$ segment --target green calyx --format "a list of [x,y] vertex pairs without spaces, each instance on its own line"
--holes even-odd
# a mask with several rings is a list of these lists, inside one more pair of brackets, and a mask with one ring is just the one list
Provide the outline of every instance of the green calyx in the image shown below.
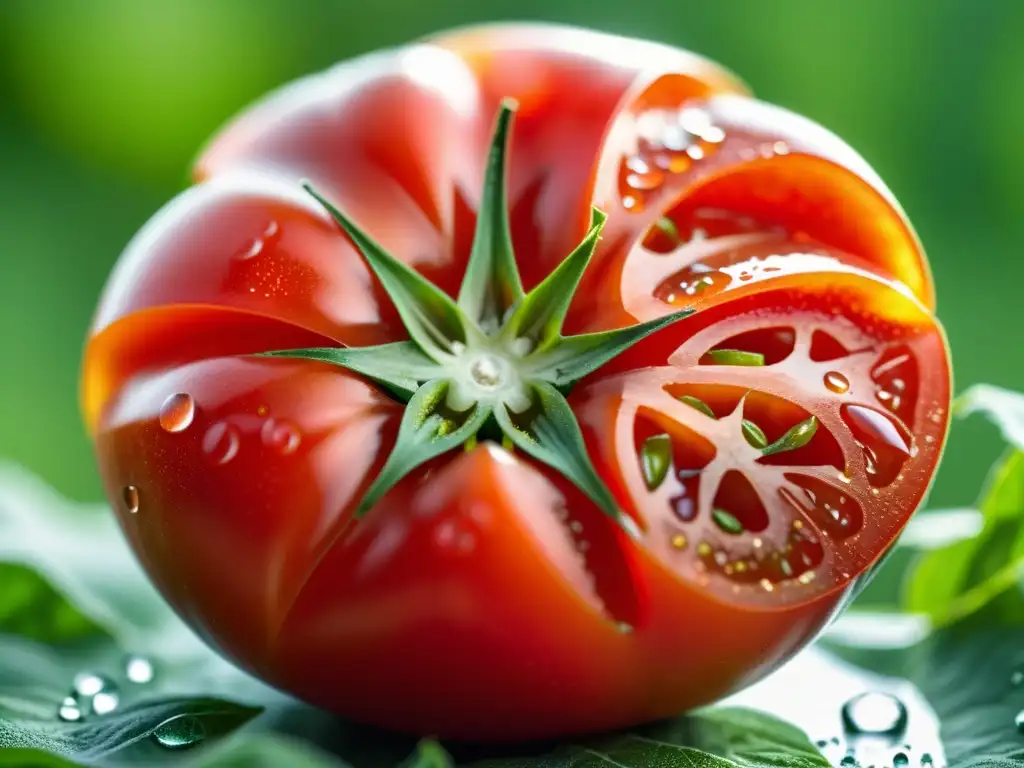
[[264,353],[269,356],[309,359],[337,365],[376,381],[406,405],[395,446],[355,513],[360,517],[409,472],[434,457],[465,445],[476,445],[477,436],[498,436],[506,447],[514,446],[564,475],[632,534],[636,528],[622,512],[589,459],[578,422],[564,396],[568,388],[642,339],[692,313],[690,309],[623,329],[566,337],[561,330],[575,292],[598,243],[606,216],[596,208],[586,237],[546,279],[527,293],[523,289],[512,245],[505,182],[506,159],[515,105],[507,101],[501,107],[490,151],[473,245],[457,302],[388,252],[307,183],[303,187],[325,207],[363,256],[396,307],[411,340],[371,347],[297,349]]

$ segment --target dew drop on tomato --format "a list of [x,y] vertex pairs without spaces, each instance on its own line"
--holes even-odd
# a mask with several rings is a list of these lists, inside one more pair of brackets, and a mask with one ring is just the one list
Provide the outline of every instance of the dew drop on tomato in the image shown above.
[[130,514],[134,514],[138,513],[140,506],[140,495],[137,487],[133,485],[126,485],[123,490],[123,499],[127,510]]
[[846,376],[839,372],[835,371],[830,371],[824,375],[824,383],[826,388],[835,393],[842,394],[849,390],[850,384]]
[[164,430],[171,433],[179,433],[185,430],[192,424],[195,414],[195,401],[190,395],[183,393],[178,393],[170,396],[164,401],[159,414],[159,423]]
[[261,438],[265,446],[281,455],[288,455],[294,453],[301,443],[301,436],[297,428],[289,422],[270,418],[264,424],[261,430]]
[[240,438],[237,428],[225,422],[217,422],[209,428],[204,436],[202,446],[203,452],[214,465],[224,465],[231,461],[237,454],[240,447]]

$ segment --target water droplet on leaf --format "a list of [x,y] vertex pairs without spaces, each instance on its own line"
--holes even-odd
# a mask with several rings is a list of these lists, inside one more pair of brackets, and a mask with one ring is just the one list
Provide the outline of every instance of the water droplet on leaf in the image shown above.
[[137,684],[147,684],[153,680],[155,672],[152,662],[147,658],[140,656],[129,656],[125,662],[125,676],[131,682]]
[[69,696],[64,698],[58,710],[58,718],[64,722],[77,722],[81,720],[83,715],[77,701],[74,697]]
[[842,709],[842,719],[845,730],[853,735],[874,735],[899,736],[906,730],[908,715],[905,705],[897,698],[889,694],[877,692],[869,692],[857,696],[845,703]]
[[93,696],[91,701],[93,713],[97,715],[106,715],[116,710],[120,702],[119,696],[117,692],[110,690],[106,690],[100,692]]
[[168,749],[184,749],[197,745],[206,737],[205,729],[201,721],[190,715],[179,715],[163,722],[154,730],[153,739],[161,746]]

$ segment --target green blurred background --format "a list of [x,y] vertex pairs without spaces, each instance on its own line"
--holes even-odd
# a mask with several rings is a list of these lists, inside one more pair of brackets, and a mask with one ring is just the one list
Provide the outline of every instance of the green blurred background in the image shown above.
[[[714,57],[744,77],[762,98],[803,113],[841,134],[873,164],[903,203],[929,250],[938,286],[941,314],[953,347],[958,391],[979,380],[1024,390],[1024,365],[1017,333],[1024,329],[1022,246],[1024,242],[1024,2],[1017,0],[707,0],[703,2],[575,0],[384,0],[374,3],[345,0],[0,0],[0,458],[20,462],[77,499],[99,498],[99,484],[78,414],[77,381],[83,337],[107,274],[130,237],[159,206],[181,188],[190,160],[204,140],[235,112],[268,89],[346,58],[455,25],[499,19],[537,19],[572,23],[669,42]],[[999,446],[984,424],[957,425],[933,499],[933,505],[969,504]]]

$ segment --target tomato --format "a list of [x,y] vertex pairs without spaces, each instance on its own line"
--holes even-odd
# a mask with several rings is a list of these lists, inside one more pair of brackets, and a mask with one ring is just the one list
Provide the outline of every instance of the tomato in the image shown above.
[[[667,46],[565,28],[513,24],[470,29],[350,62],[275,92],[226,127],[198,159],[194,184],[157,214],[127,247],[102,297],[85,353],[82,401],[107,493],[137,557],[178,614],[225,656],[277,687],[348,718],[411,732],[502,741],[571,735],[639,723],[712,702],[761,678],[803,648],[841,609],[893,542],[927,492],[946,436],[950,395],[949,359],[923,249],[890,192],[856,152],[823,128],[751,97],[740,80],[711,62]],[[587,234],[593,204],[609,217],[565,323],[573,335],[620,328],[695,309],[583,378],[567,398],[599,477],[639,536],[633,537],[563,473],[485,434],[410,471],[362,516],[355,512],[394,448],[404,407],[394,393],[351,371],[314,360],[262,356],[271,351],[318,347],[348,349],[406,340],[404,319],[349,236],[299,184],[305,179],[399,260],[454,297],[470,259],[495,111],[507,96],[519,102],[507,168],[508,212],[518,268],[527,289],[538,285]]]

